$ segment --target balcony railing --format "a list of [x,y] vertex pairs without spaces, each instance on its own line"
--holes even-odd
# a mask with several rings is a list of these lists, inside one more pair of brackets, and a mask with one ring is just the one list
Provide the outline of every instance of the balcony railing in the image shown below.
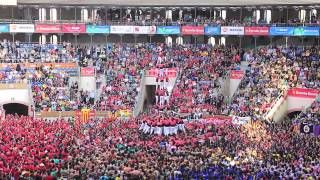
[[227,21],[219,20],[207,20],[190,22],[184,21],[169,21],[165,20],[161,21],[132,21],[110,20],[86,20],[88,21],[80,20],[58,20],[54,21],[48,20],[45,21],[33,20],[11,19],[0,19],[0,24],[25,24],[29,23],[34,24],[82,24],[105,25],[111,25],[144,26],[167,26],[190,25],[197,25],[228,26],[319,26],[320,24],[319,22],[315,23],[309,22],[296,22],[280,23],[276,22],[270,23],[261,22],[257,23],[249,22],[241,22],[237,20],[225,20]]

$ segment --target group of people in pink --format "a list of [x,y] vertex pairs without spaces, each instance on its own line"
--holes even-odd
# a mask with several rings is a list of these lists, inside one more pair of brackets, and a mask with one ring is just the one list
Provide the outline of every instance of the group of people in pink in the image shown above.
[[[125,179],[172,179],[176,180],[191,179],[318,179],[320,175],[320,161],[317,149],[320,148],[318,132],[319,118],[319,98],[296,118],[287,119],[280,123],[264,121],[261,117],[270,109],[278,97],[290,87],[320,88],[320,80],[319,49],[315,47],[305,49],[294,47],[270,47],[244,51],[235,47],[203,45],[167,45],[161,43],[132,45],[114,44],[105,48],[78,47],[77,61],[81,66],[94,65],[100,80],[97,89],[98,93],[84,91],[79,88],[79,82],[71,82],[69,73],[45,66],[36,67],[33,74],[24,71],[24,67],[5,68],[0,75],[2,81],[12,74],[17,79],[28,79],[31,84],[36,111],[70,111],[80,109],[84,107],[101,111],[114,111],[134,108],[140,91],[141,80],[146,74],[147,70],[155,70],[156,85],[153,100],[138,117],[116,118],[90,118],[85,122],[72,118],[59,118],[45,119],[13,115],[8,115],[0,121],[0,179]],[[224,97],[222,87],[231,70],[241,70],[246,71],[238,89],[233,97]],[[221,114],[252,118],[245,123],[204,123],[205,118]],[[168,68],[176,69],[176,77],[169,77]],[[8,43],[2,43],[2,51],[11,51]],[[294,122],[307,123],[301,127]],[[71,48],[70,44],[64,48]]]

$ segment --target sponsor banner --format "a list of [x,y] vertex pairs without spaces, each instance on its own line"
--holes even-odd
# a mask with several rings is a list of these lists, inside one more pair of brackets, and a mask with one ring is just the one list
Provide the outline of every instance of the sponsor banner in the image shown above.
[[35,27],[35,32],[40,33],[60,33],[61,31],[61,27],[60,25],[48,24],[36,24]]
[[100,34],[106,34],[110,33],[110,26],[98,25],[86,25],[86,33],[87,33],[91,34],[89,33],[95,34],[93,33]]
[[315,89],[299,88],[292,88],[287,91],[287,95],[292,97],[307,98],[316,98],[320,92],[319,90]]
[[294,27],[270,27],[269,34],[269,35],[274,36],[292,36],[294,32]]
[[294,36],[319,36],[319,27],[295,27],[294,30]]
[[244,35],[244,27],[238,27],[226,26],[222,26],[221,29],[221,34],[224,35]]
[[244,75],[244,72],[240,70],[232,70],[230,73],[230,79],[242,79]]
[[94,76],[95,71],[94,67],[82,67],[81,70],[81,76]]
[[232,119],[232,123],[238,125],[242,125],[246,124],[251,121],[251,117],[245,117],[233,116]]
[[178,26],[157,26],[157,34],[169,35],[180,34],[180,27]]
[[0,5],[3,6],[17,6],[17,0],[2,0],[1,2],[0,0]]
[[9,25],[7,24],[0,24],[0,33],[4,32],[5,33],[9,32]]
[[207,35],[220,35],[221,33],[221,27],[219,26],[206,26],[204,30],[204,33]]
[[134,30],[134,26],[111,26],[110,29],[110,33],[117,34],[133,34]]
[[230,125],[232,122],[232,117],[230,116],[212,116],[201,120],[200,121],[205,124],[220,125]]
[[261,36],[268,36],[269,34],[269,27],[245,27],[245,35]]
[[63,24],[61,25],[62,33],[86,33],[86,28],[85,24]]
[[[177,73],[177,70],[174,68],[168,68],[164,69],[164,74],[168,77],[176,77]],[[146,71],[146,76],[149,77],[158,77],[160,73],[160,70],[158,69],[153,69]]]
[[185,35],[203,35],[204,33],[204,26],[182,26],[181,31],[182,34]]
[[[33,69],[37,67],[39,67],[43,65],[44,66],[50,66],[54,68],[77,68],[77,64],[75,63],[19,63],[22,67],[29,69]],[[0,69],[2,69],[8,67],[15,68],[17,64],[17,63],[0,63]]]
[[314,128],[312,124],[307,124],[303,123],[301,124],[300,125],[300,132],[305,134],[309,134],[313,133]]
[[134,26],[134,34],[155,34],[156,32],[156,26]]
[[10,32],[21,33],[34,33],[35,31],[34,24],[11,24],[9,25],[10,27]]

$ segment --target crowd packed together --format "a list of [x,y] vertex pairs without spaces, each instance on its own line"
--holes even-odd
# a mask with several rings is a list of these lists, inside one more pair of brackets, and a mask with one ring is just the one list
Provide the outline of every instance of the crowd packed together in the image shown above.
[[320,98],[316,99],[314,103],[308,108],[299,114],[295,119],[296,119],[296,123],[308,123],[316,125],[320,125]]
[[[268,47],[245,51],[234,47],[202,45],[180,45],[150,44],[128,45],[113,44],[106,47],[83,47],[76,48],[69,44],[56,47],[28,46],[17,43],[11,44],[7,41],[0,43],[0,59],[4,62],[17,62],[15,66],[3,66],[0,73],[0,80],[8,82],[23,80],[31,82],[35,111],[71,111],[85,108],[113,112],[118,110],[133,109],[136,104],[142,78],[148,75],[145,70],[152,71],[156,84],[151,101],[146,102],[145,111],[136,117],[118,118],[98,118],[90,117],[86,122],[71,118],[43,119],[13,115],[8,115],[0,121],[0,179],[12,178],[57,179],[172,179],[176,180],[193,179],[320,179],[319,136],[297,133],[298,126],[294,122],[319,124],[319,98],[295,119],[276,123],[269,121],[262,121],[261,117],[271,108],[276,101],[288,88],[297,87],[320,89],[320,50],[314,47],[305,49],[298,48]],[[65,70],[58,69],[51,65],[40,64],[31,70],[23,66],[23,62],[77,62],[82,66],[95,66],[97,79],[97,93],[81,89],[79,83]],[[245,72],[238,89],[232,97],[224,96],[222,91],[225,81],[231,70],[241,70]],[[244,116],[252,117],[250,121],[239,124],[233,123],[227,118],[218,124],[206,122],[208,116],[218,114]],[[169,76],[168,69],[176,71],[175,77]]]
[[313,13],[309,15],[311,17],[307,17],[303,20],[297,17],[286,17],[286,15],[279,15],[272,16],[272,21],[268,22],[266,17],[257,19],[256,14],[251,12],[251,10],[249,14],[246,13],[241,15],[240,10],[237,10],[239,14],[238,16],[232,16],[236,18],[227,17],[223,18],[218,14],[214,15],[214,13],[211,14],[207,11],[198,10],[196,14],[195,14],[194,10],[176,10],[172,12],[172,18],[167,17],[163,14],[157,11],[153,13],[148,13],[140,9],[132,10],[128,9],[122,13],[116,12],[112,13],[112,15],[102,10],[98,10],[95,17],[89,18],[88,22],[96,24],[115,24],[138,25],[178,25],[201,24],[220,25],[227,26],[231,26],[244,25],[248,26],[253,25],[280,25],[289,24],[293,25],[306,24],[320,24],[319,16]]
[[111,121],[107,119],[92,119],[86,124],[81,124],[77,121],[58,119],[51,121],[29,117],[7,116],[5,121],[1,121],[0,148],[0,178],[14,177],[16,179],[22,178],[71,179],[177,179],[274,179],[282,178],[289,179],[316,179],[320,177],[318,149],[319,149],[318,137],[303,135],[294,132],[290,122],[285,122],[278,124],[269,124],[259,121],[240,126],[228,125],[216,126],[203,124],[196,121],[186,122],[185,127],[181,132],[173,136],[146,135],[139,130],[140,119],[119,120]]
[[242,116],[253,116],[258,117],[267,112],[273,105],[279,96],[282,96],[287,89],[291,87],[300,87],[318,89],[320,88],[320,76],[319,51],[315,48],[306,49],[294,48],[282,48],[277,47],[273,48],[262,48],[255,52],[249,51],[244,54],[244,60],[248,62],[248,66],[246,69],[245,75],[237,91],[234,95],[229,107],[230,113]]

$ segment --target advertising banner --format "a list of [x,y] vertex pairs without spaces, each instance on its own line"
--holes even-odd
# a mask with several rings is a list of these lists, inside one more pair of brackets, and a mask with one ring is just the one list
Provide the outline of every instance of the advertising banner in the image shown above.
[[5,33],[9,32],[9,25],[7,24],[0,24],[0,33]]
[[204,33],[204,26],[182,26],[181,31],[182,34],[185,35],[203,35]]
[[269,27],[245,27],[245,35],[261,36],[268,36],[269,34]]
[[294,32],[294,27],[270,27],[269,34],[269,35],[274,36],[292,36]]
[[17,6],[17,0],[2,0],[1,2],[0,0],[0,5],[3,6]]
[[169,35],[180,34],[180,27],[178,26],[157,26],[157,34]]
[[117,34],[133,34],[134,30],[134,26],[111,26],[110,29],[110,33]]
[[204,30],[206,32],[203,32],[207,35],[220,35],[221,33],[221,27],[219,26],[206,26]]
[[316,98],[320,92],[320,91],[316,89],[300,88],[292,88],[288,90],[287,93],[288,96],[303,98]]
[[238,125],[242,125],[246,124],[251,121],[251,117],[245,117],[233,116],[232,119],[232,123]]
[[97,34],[106,34],[110,33],[110,26],[98,25],[86,25],[86,33]]
[[81,76],[94,76],[95,71],[94,67],[82,67],[81,70]]
[[86,33],[86,28],[85,24],[62,24],[61,27],[63,33]]
[[201,122],[205,124],[218,125],[230,125],[232,122],[232,117],[230,116],[212,116],[201,120]]
[[10,24],[10,32],[19,33],[34,33],[35,31],[34,24]]
[[35,27],[35,32],[40,33],[60,33],[61,31],[61,27],[60,25],[50,24],[36,24]]
[[294,35],[297,36],[319,36],[319,27],[295,27],[294,30]]
[[[46,67],[50,66],[54,68],[77,68],[77,64],[75,63],[19,63],[21,66],[27,69],[35,68],[37,67],[44,66],[48,66]],[[14,68],[16,67],[18,63],[0,63],[0,69],[2,68],[9,67]]]
[[244,35],[244,27],[238,27],[226,26],[222,26],[221,29],[221,34],[224,35]]
[[156,26],[134,26],[134,34],[155,34],[156,32]]
[[244,75],[244,72],[240,70],[232,70],[230,73],[230,79],[242,79]]

